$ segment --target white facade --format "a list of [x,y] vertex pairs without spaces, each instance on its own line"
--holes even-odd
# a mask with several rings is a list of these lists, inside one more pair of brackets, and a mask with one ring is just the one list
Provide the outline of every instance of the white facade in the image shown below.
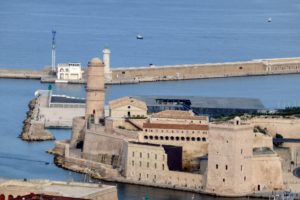
[[58,64],[57,69],[57,79],[60,80],[81,80],[83,72],[81,68],[81,64],[79,63],[69,63],[65,64]]

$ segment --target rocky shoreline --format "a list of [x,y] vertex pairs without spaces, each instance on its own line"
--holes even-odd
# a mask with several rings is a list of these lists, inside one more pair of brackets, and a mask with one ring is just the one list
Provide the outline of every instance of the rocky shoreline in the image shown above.
[[19,136],[22,140],[27,141],[40,141],[55,140],[55,138],[49,131],[44,129],[44,124],[40,122],[37,120],[38,116],[38,100],[39,102],[38,96],[30,101],[28,105],[29,111],[27,111],[25,120],[23,122],[23,126],[21,134]]

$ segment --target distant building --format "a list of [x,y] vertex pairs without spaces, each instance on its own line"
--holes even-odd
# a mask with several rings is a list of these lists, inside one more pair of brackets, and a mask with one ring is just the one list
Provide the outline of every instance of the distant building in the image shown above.
[[81,64],[79,63],[69,63],[67,64],[58,64],[57,67],[57,79],[60,80],[81,80],[82,78],[83,70],[82,72]]
[[153,113],[159,112],[165,110],[191,110],[197,115],[207,115],[210,117],[215,117],[231,115],[247,113],[256,113],[266,109],[262,103],[259,99],[251,98],[245,98],[223,97],[212,97],[190,96],[135,96],[134,98],[138,99],[145,102],[148,108],[148,114]]
[[110,101],[109,104],[109,116],[112,118],[120,118],[129,117],[127,118],[138,116],[147,116],[147,105],[143,101],[136,99],[132,97],[123,97],[118,99]]

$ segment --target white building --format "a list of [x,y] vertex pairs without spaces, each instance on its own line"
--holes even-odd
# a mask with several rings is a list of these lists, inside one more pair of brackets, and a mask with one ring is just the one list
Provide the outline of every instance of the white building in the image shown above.
[[65,64],[58,64],[57,69],[57,79],[60,80],[81,80],[83,72],[81,68],[81,64],[79,63],[69,63]]

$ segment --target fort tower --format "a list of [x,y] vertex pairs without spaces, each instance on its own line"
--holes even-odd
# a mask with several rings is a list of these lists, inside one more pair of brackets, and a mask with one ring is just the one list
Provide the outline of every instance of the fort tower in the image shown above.
[[98,58],[94,58],[88,63],[87,74],[86,99],[86,104],[85,119],[90,122],[92,123],[99,124],[100,120],[104,118],[104,104],[105,96],[104,75],[104,65],[102,61]]

